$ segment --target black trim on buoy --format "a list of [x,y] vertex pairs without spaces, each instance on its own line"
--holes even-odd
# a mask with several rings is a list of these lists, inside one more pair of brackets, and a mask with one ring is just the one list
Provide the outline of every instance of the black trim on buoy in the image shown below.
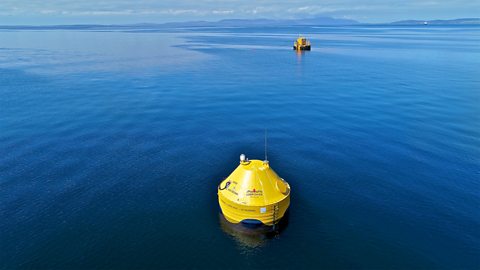
[[227,181],[224,187],[222,189],[219,184],[218,188],[219,190],[223,190],[227,188],[229,188],[227,187],[231,184],[230,181]]

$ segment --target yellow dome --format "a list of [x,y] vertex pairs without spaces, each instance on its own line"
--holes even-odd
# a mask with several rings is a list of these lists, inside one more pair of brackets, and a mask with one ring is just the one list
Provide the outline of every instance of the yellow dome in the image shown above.
[[277,223],[284,215],[290,203],[290,188],[289,184],[277,175],[270,167],[268,161],[252,160],[245,159],[242,154],[240,165],[223,181],[219,185],[218,190],[219,204],[226,219],[233,223],[237,223],[241,222],[248,223],[262,223],[266,225],[272,225]]
[[297,38],[297,39],[294,43],[293,49],[296,50],[304,51],[305,50],[310,50],[311,48],[310,40],[309,42],[305,37],[301,36]]

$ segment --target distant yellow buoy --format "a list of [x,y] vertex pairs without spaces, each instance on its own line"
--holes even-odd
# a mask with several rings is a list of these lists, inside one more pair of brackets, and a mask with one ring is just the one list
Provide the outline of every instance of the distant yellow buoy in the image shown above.
[[271,169],[267,160],[263,161],[259,160],[248,160],[243,153],[240,157],[240,165],[226,179],[222,181],[218,187],[218,196],[220,207],[224,216],[229,222],[233,223],[262,224],[270,226],[277,224],[285,214],[290,204],[290,186],[285,180],[281,178]]
[[294,42],[293,49],[297,51],[310,51],[311,49],[311,43],[306,38],[301,36]]

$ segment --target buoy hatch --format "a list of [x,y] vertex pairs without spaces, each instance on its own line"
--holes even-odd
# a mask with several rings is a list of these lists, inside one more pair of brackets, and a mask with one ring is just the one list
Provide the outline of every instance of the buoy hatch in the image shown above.
[[222,181],[218,187],[218,198],[220,207],[223,214],[227,221],[234,223],[262,224],[270,226],[278,223],[285,214],[290,204],[290,186],[285,180],[278,176],[270,166],[268,161],[254,160],[248,160],[243,153],[240,157],[240,164],[226,179]]

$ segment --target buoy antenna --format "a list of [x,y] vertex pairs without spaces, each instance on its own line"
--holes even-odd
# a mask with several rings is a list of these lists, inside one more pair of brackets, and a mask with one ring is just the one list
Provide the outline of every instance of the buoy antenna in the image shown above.
[[265,161],[268,161],[267,148],[267,130],[265,127],[265,139],[264,137],[265,141]]

